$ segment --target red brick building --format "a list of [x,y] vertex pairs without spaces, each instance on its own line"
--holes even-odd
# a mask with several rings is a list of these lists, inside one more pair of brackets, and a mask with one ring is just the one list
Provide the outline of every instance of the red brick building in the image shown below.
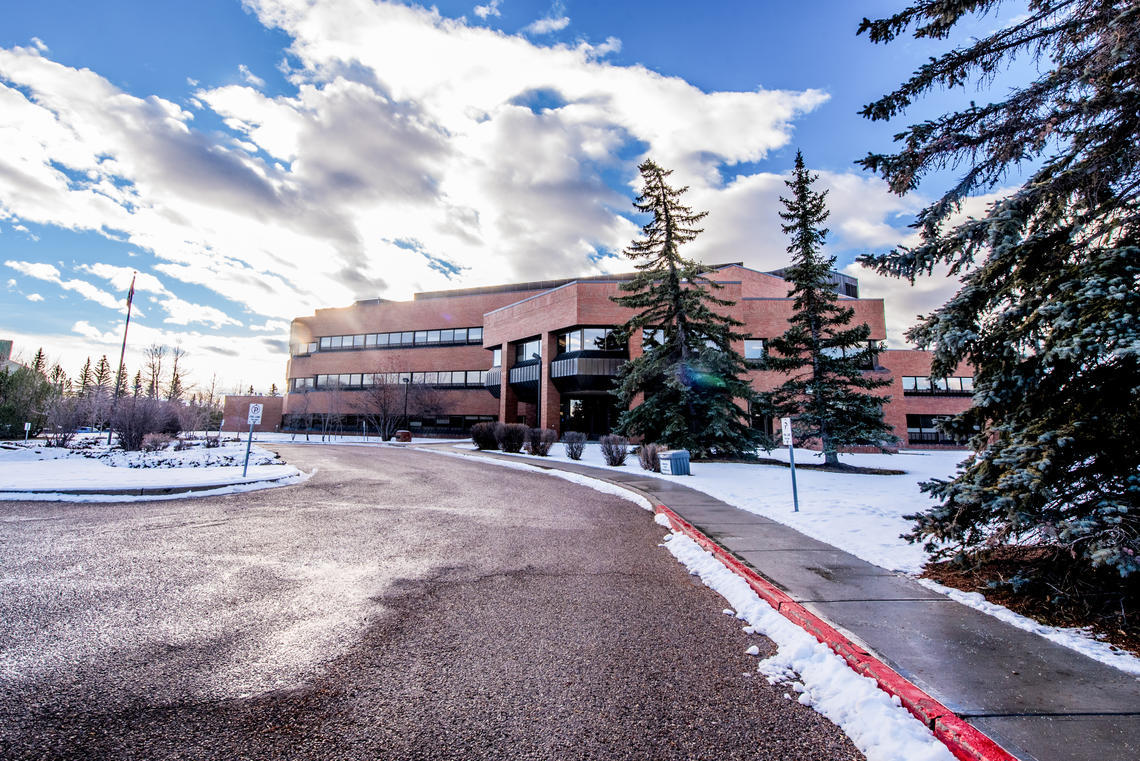
[[[609,431],[616,419],[615,399],[609,390],[619,365],[643,352],[641,336],[621,346],[610,332],[632,314],[612,301],[626,275],[613,275],[415,294],[411,301],[368,300],[293,320],[281,429],[334,427],[357,432],[372,407],[388,405],[401,417],[405,404],[411,430],[425,434],[464,434],[473,423],[485,420],[518,421],[562,431],[581,430],[596,436]],[[952,380],[930,380],[928,352],[884,350],[870,372],[893,376],[886,417],[902,440],[913,445],[943,445],[928,427],[933,416],[956,413],[968,405],[973,375],[964,370]],[[731,263],[716,268],[709,277],[724,286],[718,295],[735,301],[729,312],[742,322],[746,337],[737,348],[748,359],[761,359],[768,339],[784,332],[793,309],[785,279]],[[859,298],[856,279],[836,273],[836,289],[855,312],[854,323],[868,323],[875,343],[886,340],[883,300]],[[756,390],[768,390],[780,381],[778,373],[753,370],[749,377]],[[753,425],[771,425],[771,421],[755,418]]]

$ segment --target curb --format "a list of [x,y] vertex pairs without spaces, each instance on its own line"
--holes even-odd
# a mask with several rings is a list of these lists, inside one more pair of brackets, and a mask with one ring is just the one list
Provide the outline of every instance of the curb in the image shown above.
[[848,637],[795,601],[788,595],[665,505],[653,500],[655,513],[665,515],[673,529],[684,534],[708,551],[733,572],[742,577],[757,594],[783,616],[803,629],[846,661],[856,673],[874,680],[881,690],[898,698],[909,712],[924,723],[955,757],[964,761],[1019,761],[1016,757],[1000,747],[997,743],[854,642]]

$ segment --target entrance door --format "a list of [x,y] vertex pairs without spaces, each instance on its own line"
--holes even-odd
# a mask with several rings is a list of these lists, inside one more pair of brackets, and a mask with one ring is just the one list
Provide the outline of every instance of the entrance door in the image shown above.
[[587,434],[589,438],[595,439],[610,433],[616,424],[619,412],[616,399],[611,393],[568,398],[564,395],[561,402],[561,413],[560,426],[562,431],[579,431]]

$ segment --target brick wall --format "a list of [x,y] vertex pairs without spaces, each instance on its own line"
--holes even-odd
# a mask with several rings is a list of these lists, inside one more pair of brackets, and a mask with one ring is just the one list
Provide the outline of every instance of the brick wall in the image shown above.
[[249,431],[247,420],[250,403],[258,403],[263,405],[262,423],[254,426],[255,432],[272,432],[278,430],[282,422],[284,397],[276,396],[246,395],[228,395],[224,398],[222,430],[226,432],[243,431]]

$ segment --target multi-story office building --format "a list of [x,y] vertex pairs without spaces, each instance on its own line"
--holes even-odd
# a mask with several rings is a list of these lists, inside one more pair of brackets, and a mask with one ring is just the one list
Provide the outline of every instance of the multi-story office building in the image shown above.
[[[293,320],[282,427],[320,426],[331,417],[340,429],[358,430],[378,385],[397,389],[397,404],[402,397],[413,432],[445,434],[463,433],[478,420],[501,420],[598,435],[609,431],[619,413],[610,390],[619,365],[643,352],[644,335],[621,344],[612,331],[632,314],[612,301],[626,275],[612,275],[414,294],[412,301],[367,300],[345,308],[327,309]],[[949,379],[930,379],[930,354],[916,351],[883,351],[869,372],[893,377],[886,417],[904,443],[931,446],[945,445],[931,427],[935,417],[961,411],[968,406],[973,374],[964,368]],[[724,287],[718,294],[735,302],[728,311],[743,324],[739,352],[759,364],[765,353],[767,340],[784,332],[793,308],[788,283],[776,274],[759,272],[736,263],[717,267],[709,276]],[[857,280],[836,274],[835,284],[842,300],[855,310],[854,323],[868,323],[875,344],[886,339],[883,300],[858,298]],[[781,382],[778,374],[756,368],[749,375],[756,390],[767,390]],[[757,418],[752,424],[770,427],[771,421]]]

